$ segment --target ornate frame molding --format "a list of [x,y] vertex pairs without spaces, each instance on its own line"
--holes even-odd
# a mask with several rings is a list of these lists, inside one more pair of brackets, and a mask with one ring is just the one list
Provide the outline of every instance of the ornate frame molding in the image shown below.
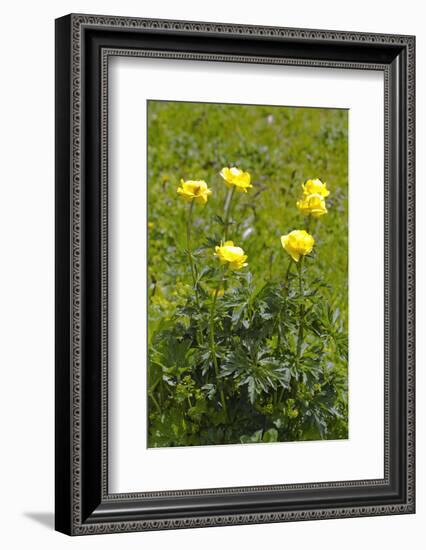
[[[69,316],[58,310],[58,332],[68,331],[59,338],[56,368],[57,378],[57,427],[69,421],[69,429],[64,436],[57,432],[58,484],[68,483],[68,488],[57,491],[57,529],[73,535],[239,524],[366,516],[414,512],[414,247],[415,91],[414,37],[299,29],[84,15],[71,15],[57,21],[57,194],[70,193],[57,204],[57,216],[69,215],[69,227],[57,220],[57,238],[60,246],[68,239],[67,254],[59,252],[57,278],[67,278],[69,289],[61,287],[57,299],[59,306],[67,299],[69,303]],[[385,476],[383,480],[346,481],[342,482],[149,493],[109,494],[107,466],[108,382],[107,324],[108,314],[108,255],[107,251],[108,149],[107,135],[108,113],[108,60],[112,56],[130,56],[252,63],[265,63],[384,71],[385,80],[385,404]],[[178,51],[167,49],[121,47],[107,44],[99,46],[100,116],[99,122],[100,204],[100,315],[100,406],[98,427],[100,440],[98,481],[89,487],[84,464],[86,448],[84,426],[87,415],[84,405],[86,399],[84,318],[86,314],[85,287],[88,266],[86,232],[92,230],[85,211],[86,151],[88,142],[84,135],[89,94],[87,86],[88,31],[97,31],[110,30],[118,34],[153,36],[165,33],[169,36],[231,37],[243,45],[245,40],[260,39],[271,44],[289,41],[303,45],[322,44],[332,52],[333,47],[368,45],[378,51],[389,51],[390,61],[382,62],[264,55]],[[388,487],[394,483],[391,478],[392,458],[391,439],[404,432],[406,446],[404,480],[399,482],[402,488],[392,502],[347,506],[308,506],[303,511],[285,507],[281,510],[205,514],[146,519],[142,510],[132,519],[122,511],[128,505],[136,506],[144,499],[236,495],[240,497],[254,493],[277,493],[324,489],[328,490]],[[403,360],[405,393],[401,405],[405,410],[404,425],[398,435],[391,431],[391,417],[396,393],[391,381],[392,284],[401,284],[405,323],[402,330],[406,337],[398,357]],[[392,112],[394,102],[402,97],[406,108],[405,134],[398,138]],[[400,185],[405,181],[405,188],[398,188],[401,204],[395,204],[391,189],[391,179],[403,163]],[[396,254],[405,256],[396,280],[391,268]],[[399,221],[398,250],[394,248],[395,234],[390,230],[397,217]],[[66,411],[62,402],[64,387],[70,393]],[[392,59],[392,52],[404,57],[397,67]],[[393,164],[396,150],[400,151],[397,169]],[[68,104],[69,121],[62,126]],[[64,80],[68,81],[65,91],[60,88]],[[404,61],[406,74],[400,72]]]

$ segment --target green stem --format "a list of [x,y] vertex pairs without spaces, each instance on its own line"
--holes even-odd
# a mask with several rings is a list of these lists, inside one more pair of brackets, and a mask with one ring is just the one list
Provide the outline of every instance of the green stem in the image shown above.
[[[286,300],[288,293],[289,288],[288,287],[288,280],[292,265],[293,265],[293,260],[294,259],[290,258],[288,268],[287,268],[283,286],[283,302],[281,306],[277,317],[278,335],[277,344],[277,348],[279,348],[281,343],[281,328],[282,314],[285,313],[286,305]],[[275,326],[274,329],[275,332]]]
[[302,269],[304,257],[302,256],[299,261],[298,265],[299,283],[299,293],[301,301],[299,312],[299,325],[297,341],[296,352],[296,357],[298,363],[299,361],[301,352],[301,348],[303,340],[303,326],[304,306],[303,301],[304,295],[303,284]]
[[162,381],[162,375],[160,375],[160,377],[151,385],[150,386],[150,392],[153,392],[156,388],[158,384]]
[[227,408],[224,394],[222,381],[219,378],[219,370],[216,353],[215,336],[215,325],[214,321],[217,298],[220,288],[220,284],[216,289],[214,295],[211,308],[210,319],[210,345],[213,361],[217,385],[219,389],[221,401],[224,412],[226,419],[228,418]]
[[197,286],[197,282],[195,268],[192,256],[191,245],[191,234],[192,216],[194,203],[195,202],[191,201],[188,212],[186,228],[187,230],[187,253],[190,266],[191,273],[193,281],[193,285],[195,293],[197,305],[199,308],[198,290]]
[[[191,237],[192,217],[194,205],[194,201],[191,201],[188,212],[186,228],[187,230],[187,251],[188,259],[190,266],[196,303],[198,310],[200,310],[200,305],[198,288],[197,275],[196,267],[193,260],[191,246]],[[197,340],[202,343],[203,341],[202,331],[197,329]]]
[[[299,312],[299,325],[297,341],[296,350],[296,359],[297,363],[299,363],[304,335],[304,324],[303,320],[304,314],[304,295],[303,280],[302,271],[304,260],[304,256],[301,256],[298,264],[299,286],[299,293],[301,301]],[[313,218],[310,214],[307,221],[307,226],[306,231],[310,234]]]
[[228,233],[229,219],[231,208],[232,201],[235,191],[235,187],[233,184],[232,186],[228,191],[225,202],[224,207],[224,241],[226,242],[228,238]]
[[[303,301],[304,295],[303,284],[302,269],[304,257],[302,256],[299,261],[297,265],[297,269],[299,277],[299,293],[301,300],[299,311],[299,323],[297,339],[296,348],[296,365],[298,365],[300,360],[301,351],[301,347],[303,342],[304,333],[303,328],[304,306]],[[282,388],[279,398],[280,404],[284,395],[285,388]]]
[[285,389],[286,388],[282,387],[280,393],[280,394],[278,398],[278,403],[281,403],[283,399],[284,395]]
[[191,201],[189,208],[187,220],[187,252],[193,283],[196,301],[198,309],[200,309],[200,304],[199,299],[197,278],[196,271],[192,255],[191,244],[191,234],[192,218],[194,203],[195,202]]
[[[280,308],[277,319],[278,328],[277,349],[279,349],[281,342],[282,329],[281,328],[282,315],[286,313],[286,301],[289,289],[288,281],[290,272],[293,264],[293,260],[294,259],[290,258],[285,277],[284,281],[283,292],[283,302]],[[274,399],[276,403],[281,403],[285,392],[285,388],[283,386],[278,397],[278,390],[275,392]]]
[[149,396],[157,409],[160,414],[162,413],[161,407],[159,405],[156,399],[152,393],[149,393]]

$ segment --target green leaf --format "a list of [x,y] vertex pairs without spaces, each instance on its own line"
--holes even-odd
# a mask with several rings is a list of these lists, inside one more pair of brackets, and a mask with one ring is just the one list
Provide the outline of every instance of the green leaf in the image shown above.
[[242,443],[258,443],[262,441],[262,436],[263,430],[259,430],[254,433],[255,434],[249,435],[244,435],[240,437],[241,444]]
[[278,431],[274,428],[270,428],[270,429],[266,431],[263,435],[263,441],[267,443],[275,442],[278,441]]

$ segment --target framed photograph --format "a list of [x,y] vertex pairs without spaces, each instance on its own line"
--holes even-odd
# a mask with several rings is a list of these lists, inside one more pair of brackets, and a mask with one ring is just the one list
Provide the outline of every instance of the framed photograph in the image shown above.
[[73,535],[415,513],[414,405],[414,319],[415,37],[405,36],[72,14],[56,20],[56,530]]

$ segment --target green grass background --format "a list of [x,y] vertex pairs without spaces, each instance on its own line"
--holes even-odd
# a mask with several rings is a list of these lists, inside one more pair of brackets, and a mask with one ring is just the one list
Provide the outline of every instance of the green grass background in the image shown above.
[[223,166],[237,166],[251,173],[253,186],[247,194],[234,193],[233,218],[238,221],[230,228],[229,237],[248,254],[249,267],[257,286],[261,286],[269,279],[278,280],[283,277],[288,263],[288,256],[280,245],[280,236],[294,229],[305,229],[306,221],[295,206],[301,192],[301,183],[310,178],[319,178],[326,183],[331,193],[327,200],[328,213],[312,225],[311,232],[316,239],[315,252],[308,265],[313,276],[320,276],[330,287],[324,291],[324,299],[333,308],[338,307],[345,329],[348,318],[348,110],[335,109],[148,101],[148,219],[150,223],[148,256],[149,274],[149,338],[162,318],[169,316],[182,296],[189,291],[191,280],[184,252],[186,245],[186,217],[188,205],[179,199],[176,192],[180,179],[204,179],[213,192],[205,208],[195,204],[192,238],[198,263],[211,262],[215,243],[220,243],[221,229],[212,214],[222,215],[227,189],[219,173]]

